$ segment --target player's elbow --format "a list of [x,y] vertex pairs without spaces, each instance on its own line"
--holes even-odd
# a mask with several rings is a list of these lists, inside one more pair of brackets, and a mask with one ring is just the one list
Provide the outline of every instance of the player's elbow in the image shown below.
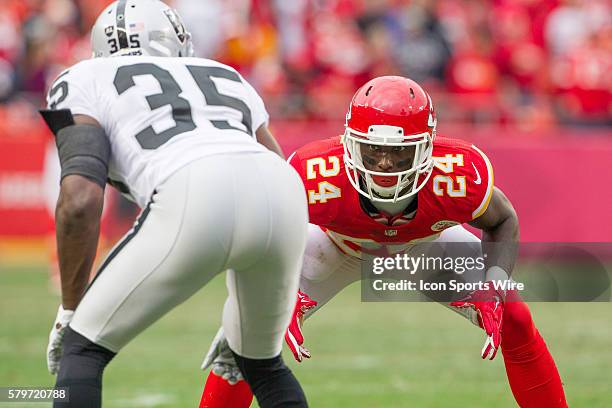
[[520,238],[520,226],[517,213],[514,208],[510,206],[507,217],[508,228],[511,234],[511,241],[518,242]]
[[500,241],[518,242],[520,235],[519,219],[514,207],[506,195],[500,190],[497,187],[494,192],[492,214],[493,214],[492,231],[493,235],[498,236]]
[[90,222],[99,219],[102,210],[103,198],[103,189],[94,183],[88,182],[77,182],[70,181],[66,183],[62,182],[62,187],[58,201],[56,211],[56,221],[65,225],[78,224],[85,222]]
[[67,197],[65,196],[60,196],[56,211],[56,217],[58,221],[67,224],[86,222],[95,219],[96,216],[99,216],[101,208],[96,197],[89,193],[85,193],[74,196]]

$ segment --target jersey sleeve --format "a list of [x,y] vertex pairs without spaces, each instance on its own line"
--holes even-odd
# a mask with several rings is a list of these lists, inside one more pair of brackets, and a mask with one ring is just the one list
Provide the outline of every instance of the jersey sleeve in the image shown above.
[[56,110],[69,109],[73,115],[81,114],[89,116],[100,122],[100,116],[96,107],[96,99],[95,84],[92,77],[86,66],[81,63],[69,68],[59,75],[50,88],[47,95],[47,109]]
[[473,209],[472,214],[472,220],[480,217],[487,209],[492,196],[494,184],[494,175],[492,166],[488,158],[483,151],[482,151],[472,144],[470,157],[471,161],[470,168],[466,169],[472,173],[472,187],[473,191],[471,195],[472,199],[471,201]]
[[252,128],[254,133],[263,125],[268,125],[269,121],[269,115],[267,111],[263,100],[261,97],[253,87],[253,86],[241,76],[243,82],[247,90],[247,96],[248,98],[252,116]]

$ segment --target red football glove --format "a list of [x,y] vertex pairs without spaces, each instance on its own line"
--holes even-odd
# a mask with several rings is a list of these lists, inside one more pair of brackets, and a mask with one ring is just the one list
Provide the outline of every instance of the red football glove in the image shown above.
[[304,341],[301,329],[302,322],[304,314],[309,310],[317,306],[317,302],[313,300],[306,294],[300,291],[298,291],[297,301],[293,313],[291,320],[285,335],[285,340],[292,352],[296,361],[301,362],[305,358],[310,358],[311,355],[307,348],[302,345]]
[[490,361],[494,358],[501,343],[501,332],[503,313],[503,295],[494,289],[492,284],[489,282],[489,289],[485,290],[477,290],[473,292],[464,299],[450,303],[451,306],[459,308],[471,308],[477,313],[479,324],[485,331],[487,335],[484,346],[481,352],[482,359],[488,358]]

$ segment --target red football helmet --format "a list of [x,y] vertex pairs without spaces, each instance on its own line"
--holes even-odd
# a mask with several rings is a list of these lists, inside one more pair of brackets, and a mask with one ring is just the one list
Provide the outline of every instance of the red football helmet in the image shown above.
[[[432,152],[436,129],[436,118],[431,98],[415,81],[399,76],[383,76],[371,80],[361,87],[353,97],[346,118],[345,131],[343,139],[345,168],[351,183],[358,192],[373,201],[386,202],[395,202],[416,194],[427,182],[433,167]],[[396,172],[380,172],[369,170],[364,166],[361,151],[362,144],[385,146],[400,146],[414,148],[414,158],[410,169]]]

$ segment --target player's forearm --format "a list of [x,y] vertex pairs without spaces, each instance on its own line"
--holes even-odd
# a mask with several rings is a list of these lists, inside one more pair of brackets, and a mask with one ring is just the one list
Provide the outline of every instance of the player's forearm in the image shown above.
[[60,198],[56,212],[56,233],[62,292],[62,303],[65,309],[74,310],[80,301],[85,290],[95,257],[98,240],[101,207],[95,203],[80,205],[74,205]]
[[279,144],[276,139],[265,125],[263,125],[257,130],[256,134],[258,142],[265,146],[269,150],[275,153],[281,157],[281,158],[285,159],[284,154]]
[[495,227],[483,230],[482,239],[483,253],[487,254],[485,262],[488,269],[495,266],[502,268],[509,276],[512,273],[516,260],[518,250],[519,232],[519,225],[517,215],[513,213],[508,215],[505,219],[495,226]]
[[[487,210],[481,216],[469,223],[471,225],[482,230],[482,249],[484,254],[486,254],[485,263],[487,270],[487,280],[500,280],[507,279],[507,275],[511,274],[515,264],[518,249],[519,233],[519,226],[518,217],[511,203],[499,188],[495,187]],[[500,268],[504,271],[499,271],[496,267]]]
[[285,160],[285,156],[280,146],[276,140],[277,139],[271,138],[273,139],[268,139],[264,145],[267,148]]

